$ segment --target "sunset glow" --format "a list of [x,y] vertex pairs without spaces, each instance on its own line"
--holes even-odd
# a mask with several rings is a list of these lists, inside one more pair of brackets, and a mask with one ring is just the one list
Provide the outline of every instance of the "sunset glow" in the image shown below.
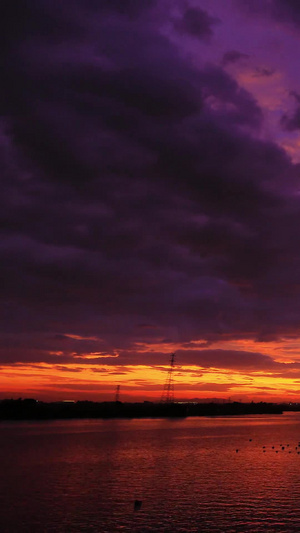
[[[176,399],[180,401],[213,397],[226,400],[234,400],[283,401],[281,400],[297,401],[299,392],[300,376],[300,339],[285,339],[274,342],[256,342],[243,339],[210,343],[208,349],[199,349],[205,342],[202,338],[186,351],[179,343],[166,346],[137,343],[137,361],[143,357],[153,363],[149,365],[122,363],[122,355],[102,355],[98,353],[72,355],[74,363],[59,363],[59,359],[65,357],[62,352],[54,353],[58,360],[56,365],[39,363],[6,365],[1,368],[2,382],[5,393],[0,396],[19,397],[23,394],[46,400],[76,398],[81,400],[90,399],[95,401],[113,400],[116,384],[120,384],[123,401],[159,400],[169,367],[166,356],[169,350],[176,349],[182,361],[194,360],[196,364],[176,364],[174,371],[174,381],[176,393]],[[154,363],[162,358],[165,364]],[[76,365],[76,359],[81,361]]]

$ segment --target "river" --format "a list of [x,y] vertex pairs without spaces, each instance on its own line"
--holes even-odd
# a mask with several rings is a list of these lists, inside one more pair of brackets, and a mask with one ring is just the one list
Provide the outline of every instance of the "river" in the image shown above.
[[[0,532],[37,532],[146,532],[150,531],[177,532],[291,532],[300,532],[300,413],[285,413],[281,415],[207,418],[125,420],[78,420],[39,422],[1,422],[0,427],[1,468],[0,473]],[[134,510],[134,500],[142,501],[140,510]]]

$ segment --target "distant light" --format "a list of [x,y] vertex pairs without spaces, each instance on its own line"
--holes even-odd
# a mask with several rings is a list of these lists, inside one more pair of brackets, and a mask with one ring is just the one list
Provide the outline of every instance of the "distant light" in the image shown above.
[[67,399],[62,401],[64,402],[62,403],[75,403],[75,400],[71,400]]

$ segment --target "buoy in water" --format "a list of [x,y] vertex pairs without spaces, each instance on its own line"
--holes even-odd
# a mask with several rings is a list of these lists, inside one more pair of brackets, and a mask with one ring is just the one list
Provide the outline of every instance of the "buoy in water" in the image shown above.
[[142,501],[140,500],[135,500],[134,505],[134,510],[136,511],[140,510],[142,505]]

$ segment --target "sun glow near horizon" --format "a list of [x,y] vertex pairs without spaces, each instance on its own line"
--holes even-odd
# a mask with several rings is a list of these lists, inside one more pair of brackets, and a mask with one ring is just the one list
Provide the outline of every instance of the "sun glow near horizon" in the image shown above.
[[[202,398],[225,398],[276,401],[295,400],[300,399],[299,385],[300,381],[300,364],[298,360],[300,349],[299,338],[286,338],[278,341],[259,342],[248,339],[240,339],[207,343],[207,348],[203,351],[203,339],[191,343],[187,351],[178,342],[168,346],[157,343],[137,343],[140,361],[159,355],[162,364],[131,364],[123,361],[122,355],[110,354],[103,355],[103,362],[99,363],[99,351],[75,356],[72,362],[63,362],[63,351],[53,352],[57,354],[57,364],[41,363],[22,363],[3,365],[1,369],[2,386],[1,397],[33,396],[38,399],[57,400],[64,398],[89,399],[95,401],[108,401],[113,400],[116,384],[120,384],[123,401],[159,400],[169,368],[167,354],[175,349],[180,351],[173,371],[174,385],[177,399]],[[192,357],[194,352],[200,357],[205,354],[205,364],[185,363],[185,356]],[[207,363],[207,357],[211,352],[217,360]],[[248,356],[243,366],[243,353]],[[254,358],[251,364],[251,353]]]

